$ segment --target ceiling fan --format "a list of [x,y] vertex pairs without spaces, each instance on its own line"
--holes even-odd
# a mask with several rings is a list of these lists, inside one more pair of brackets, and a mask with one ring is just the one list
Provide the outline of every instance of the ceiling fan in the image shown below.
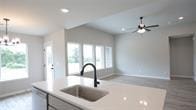
[[137,32],[141,34],[146,32],[147,30],[147,32],[151,31],[150,27],[151,28],[159,27],[159,25],[154,25],[146,26],[143,22],[143,17],[140,17],[140,23],[135,31],[131,32],[133,33]]

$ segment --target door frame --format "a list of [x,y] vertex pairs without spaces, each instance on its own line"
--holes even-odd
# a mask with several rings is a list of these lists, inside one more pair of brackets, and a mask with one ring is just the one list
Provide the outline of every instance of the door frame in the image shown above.
[[[194,79],[194,71],[195,73],[194,66],[194,58],[195,60],[194,55],[194,34],[181,34],[183,35],[178,35],[170,36],[168,37],[169,47],[169,67],[170,71],[169,69],[170,75],[169,73],[169,78],[172,79],[175,77],[181,78],[185,78]],[[192,72],[193,76],[189,77],[191,76],[177,75],[173,75],[172,73],[172,69],[171,65],[172,61],[171,52],[172,54],[171,49],[171,44],[172,46],[171,41],[171,39],[177,38],[175,39],[180,38],[189,38],[187,37],[192,37],[193,43],[192,47],[193,45],[193,71],[192,69],[193,73]]]

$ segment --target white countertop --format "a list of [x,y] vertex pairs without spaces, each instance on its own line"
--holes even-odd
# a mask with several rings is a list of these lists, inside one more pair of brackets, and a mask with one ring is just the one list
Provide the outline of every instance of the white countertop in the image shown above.
[[98,85],[97,89],[99,89],[110,92],[107,95],[97,101],[93,102],[90,102],[86,100],[78,98],[60,91],[61,90],[68,87],[75,85],[81,85],[91,87],[93,87],[93,79],[75,76],[70,76],[63,79],[62,79],[51,81],[45,82],[47,81],[35,83],[34,82],[33,86],[50,94],[70,103],[79,107],[85,110],[163,110],[165,98],[166,96],[166,90],[159,89],[147,87],[118,83],[106,81],[100,81],[100,85]]

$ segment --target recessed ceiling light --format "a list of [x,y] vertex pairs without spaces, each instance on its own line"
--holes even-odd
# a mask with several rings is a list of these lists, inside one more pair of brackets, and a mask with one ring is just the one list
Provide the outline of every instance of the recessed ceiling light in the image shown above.
[[125,28],[121,28],[121,31],[125,31],[126,29]]
[[182,20],[184,19],[184,17],[180,17],[177,19]]
[[69,12],[69,10],[64,8],[60,10],[62,11],[60,12],[67,13]]

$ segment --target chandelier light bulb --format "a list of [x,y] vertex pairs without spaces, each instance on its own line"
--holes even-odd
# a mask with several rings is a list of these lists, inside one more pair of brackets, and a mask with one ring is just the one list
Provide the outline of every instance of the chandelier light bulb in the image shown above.
[[15,42],[16,44],[20,44],[20,42],[21,42],[19,38],[15,38]]
[[11,44],[16,44],[16,41],[14,37],[11,42],[13,43]]
[[9,37],[6,35],[4,35],[3,40],[5,43],[9,42]]
[[2,44],[3,40],[0,36],[0,44]]

